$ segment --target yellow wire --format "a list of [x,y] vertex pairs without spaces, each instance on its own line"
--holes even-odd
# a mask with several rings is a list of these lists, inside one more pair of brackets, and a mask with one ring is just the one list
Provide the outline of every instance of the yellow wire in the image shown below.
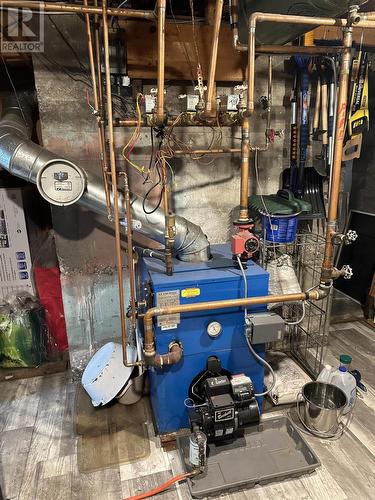
[[122,155],[126,162],[127,162],[134,168],[142,174],[144,173],[145,169],[145,167],[137,164],[129,159],[126,155],[126,151],[129,146],[132,142],[134,138],[139,132],[141,125],[141,112],[139,100],[142,96],[143,97],[142,93],[138,93],[137,96],[136,100],[137,118],[137,125],[134,131],[127,144],[123,147],[122,151]]

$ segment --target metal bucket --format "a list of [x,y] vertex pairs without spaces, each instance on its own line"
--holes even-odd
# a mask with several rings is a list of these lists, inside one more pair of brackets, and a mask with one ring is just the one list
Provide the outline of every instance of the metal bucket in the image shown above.
[[299,410],[300,417],[307,428],[313,432],[330,435],[336,434],[339,430],[341,422],[341,418],[344,409],[347,403],[347,398],[345,394],[341,389],[334,385],[320,382],[308,382],[302,389],[302,399],[304,402],[304,410],[302,416]]

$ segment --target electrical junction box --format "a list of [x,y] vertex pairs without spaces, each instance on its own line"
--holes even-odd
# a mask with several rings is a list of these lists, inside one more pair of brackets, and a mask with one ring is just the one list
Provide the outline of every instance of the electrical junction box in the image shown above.
[[263,313],[249,314],[247,317],[250,322],[250,332],[252,344],[268,343],[269,342],[279,341],[283,339],[285,331],[285,322],[279,315],[271,312],[261,312]]
[[153,112],[156,104],[156,97],[155,95],[147,94],[145,96],[144,105],[145,113],[149,114]]
[[[159,368],[149,368],[148,373],[149,377],[151,402],[158,432],[163,433],[175,432],[179,429],[189,427],[188,413],[185,401],[189,393],[189,387],[194,377],[206,368],[208,356],[216,356],[220,359],[222,367],[233,374],[243,374],[249,377],[254,385],[256,394],[264,391],[264,366],[253,357],[246,342],[244,326],[244,309],[239,307],[221,309],[155,317],[154,326],[157,353],[166,353],[171,342],[178,341],[183,345],[183,359],[174,366]],[[244,297],[244,281],[240,270],[235,268],[229,244],[211,246],[212,259],[207,262],[184,262],[174,259],[174,276],[166,276],[164,263],[155,259],[147,258],[141,259],[143,282],[149,284],[146,288],[151,290],[152,305],[160,307],[175,304],[182,304],[240,298]],[[248,283],[248,296],[252,297],[268,295],[269,273],[252,261],[248,261],[248,265],[245,271]],[[249,313],[266,312],[266,305],[256,305],[248,309]],[[257,344],[254,348],[262,358],[265,353],[265,344]],[[213,325],[218,324],[217,334],[213,336],[209,333]],[[262,398],[258,398],[259,407],[262,407]]]

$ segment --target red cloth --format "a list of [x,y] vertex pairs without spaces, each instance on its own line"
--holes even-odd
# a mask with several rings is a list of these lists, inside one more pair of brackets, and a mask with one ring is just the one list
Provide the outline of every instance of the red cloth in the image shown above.
[[51,335],[57,347],[58,351],[62,352],[68,350],[68,344],[63,304],[59,269],[55,267],[50,268],[34,267],[34,277],[40,301],[45,310],[46,320],[50,335]]

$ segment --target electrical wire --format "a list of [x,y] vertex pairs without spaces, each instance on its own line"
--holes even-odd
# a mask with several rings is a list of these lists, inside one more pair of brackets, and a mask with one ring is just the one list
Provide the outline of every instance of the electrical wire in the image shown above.
[[[115,8],[119,9],[123,7],[128,1],[129,0],[124,0]],[[109,23],[111,27],[114,25],[114,20],[116,19],[118,22],[118,18],[117,18],[114,16],[113,15],[110,19],[110,23]]]
[[249,338],[245,335],[246,339],[246,341],[251,352],[255,359],[265,366],[270,371],[272,378],[272,382],[269,388],[267,388],[264,392],[258,393],[254,393],[255,397],[261,397],[269,394],[274,388],[276,384],[276,376],[271,366],[267,361],[257,354],[252,345]]
[[192,83],[193,87],[194,88],[196,84],[194,79],[194,75],[193,66],[190,59],[188,50],[187,50],[185,42],[182,39],[180,30],[177,21],[176,17],[175,17],[172,5],[172,0],[169,0],[169,4],[170,10],[176,29],[179,42],[179,43],[183,50],[185,57],[190,69],[192,79]]
[[145,167],[139,165],[130,159],[129,157],[135,146],[138,140],[140,135],[141,125],[141,118],[142,120],[140,105],[140,100],[143,99],[143,94],[138,93],[136,98],[137,120],[137,125],[134,131],[127,144],[123,147],[122,151],[122,155],[126,162],[139,172],[142,176],[145,170]]
[[185,480],[189,477],[191,477],[195,475],[195,473],[182,473],[170,479],[166,482],[154,489],[148,492],[133,496],[129,497],[123,500],[139,500],[153,496],[158,494],[164,491],[174,484]]
[[[272,382],[269,388],[267,388],[264,392],[255,394],[256,397],[261,397],[266,395],[270,393],[274,388],[276,384],[276,376],[273,369],[267,361],[257,354],[252,345],[249,338],[245,332],[245,338],[248,345],[249,349],[256,360],[265,366],[270,371],[272,378]],[[239,255],[236,256],[241,272],[244,284],[244,297],[247,298],[248,296],[248,291],[247,280],[245,272]],[[246,325],[248,321],[247,314],[247,308],[244,308],[245,323]]]
[[0,54],[7,76],[12,88],[14,93],[20,110],[24,121],[27,126],[27,121],[22,107],[21,104],[17,91],[7,66],[5,59],[2,54]]
[[[242,262],[240,258],[240,255],[238,255],[236,256],[239,267],[242,274],[243,281],[244,285],[244,297],[247,298],[248,296],[248,285],[246,276]],[[244,308],[245,321],[246,323],[248,311],[246,305]]]
[[302,314],[300,318],[296,321],[292,322],[289,322],[285,321],[285,324],[289,326],[297,325],[301,323],[304,319],[306,314],[306,310],[305,301],[302,301]]

